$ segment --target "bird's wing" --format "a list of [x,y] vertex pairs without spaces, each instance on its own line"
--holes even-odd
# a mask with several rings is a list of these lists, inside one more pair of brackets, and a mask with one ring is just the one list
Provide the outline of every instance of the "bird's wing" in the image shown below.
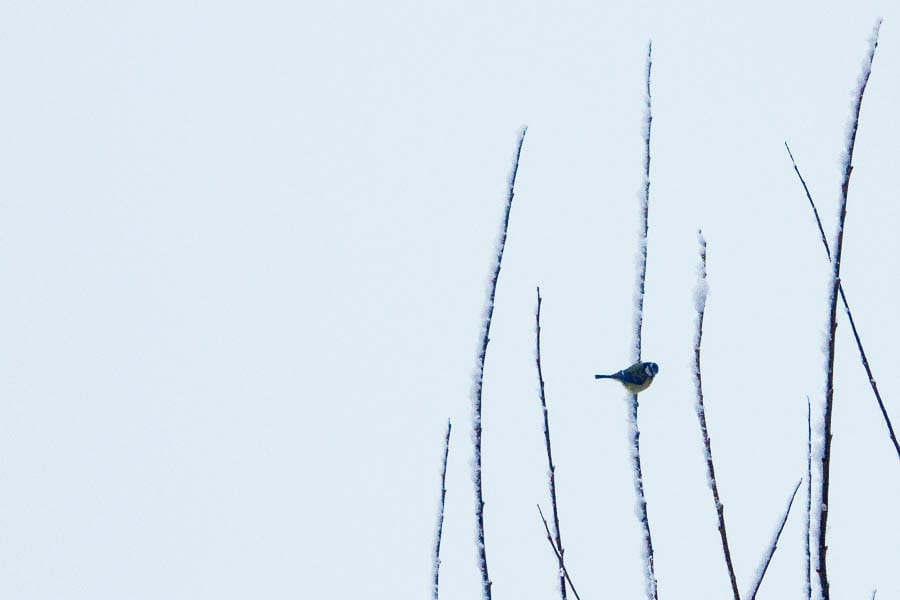
[[643,384],[645,382],[646,378],[645,374],[641,368],[630,367],[630,368],[618,372],[615,377],[624,383],[629,383],[637,385]]

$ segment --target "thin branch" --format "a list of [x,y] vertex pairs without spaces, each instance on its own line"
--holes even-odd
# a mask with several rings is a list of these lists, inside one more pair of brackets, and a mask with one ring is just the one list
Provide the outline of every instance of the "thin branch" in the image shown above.
[[[865,370],[876,400],[888,430],[889,436],[900,460],[900,444],[895,433],[892,423],[878,389],[876,380],[873,374],[859,335],[843,286],[839,285],[839,292],[860,356],[862,364]],[[795,171],[804,189],[818,226],[827,257],[831,261],[831,253],[815,203],[795,161],[787,142],[785,142],[785,146],[791,159]]]
[[637,424],[637,417],[638,405],[637,394],[631,394],[631,411],[629,418],[631,429],[632,456],[635,492],[637,499],[637,513],[643,532],[645,571],[645,577],[647,588],[647,598],[657,600],[657,582],[654,569],[654,559],[652,539],[648,516],[647,504],[644,490],[640,452],[640,433]]
[[567,600],[564,574],[565,570],[564,563],[564,549],[562,545],[556,492],[555,471],[555,466],[552,458],[548,410],[546,402],[544,379],[543,380],[541,357],[541,323],[540,318],[542,300],[540,294],[540,288],[537,287],[537,305],[535,318],[536,324],[536,348],[535,352],[537,372],[539,381],[539,392],[543,418],[543,426],[549,473],[549,486],[555,534],[555,545],[558,551],[559,573],[560,578],[559,585],[562,600]]
[[792,163],[793,168],[799,179],[803,187],[817,223],[823,245],[825,249],[828,260],[831,261],[831,253],[830,249],[820,216],[817,209],[805,180],[801,174],[787,142],[784,143]]
[[802,481],[798,481],[791,496],[779,526],[774,536],[766,556],[764,558],[750,592],[747,597],[750,600],[755,600],[758,591],[771,560],[777,548],[777,544],[784,527],[792,506],[793,501]]
[[565,578],[577,600],[580,600],[580,598],[566,568],[563,563],[563,558],[561,552],[558,550],[551,533],[546,519],[543,514],[539,504],[537,506],[547,535],[547,539],[550,544],[560,563],[561,567],[561,572]]
[[488,571],[484,530],[484,507],[482,477],[482,400],[484,369],[496,292],[507,235],[519,161],[527,127],[521,131],[509,181],[508,193],[488,296],[484,319],[482,325],[481,345],[477,360],[473,394],[473,436],[474,450],[473,473],[476,501],[476,526],[477,546],[482,583],[483,596],[484,600],[491,600],[491,582]]
[[445,511],[446,483],[446,477],[449,451],[451,428],[451,421],[448,419],[447,429],[444,444],[441,478],[441,492],[435,546],[434,550],[433,571],[433,599],[438,600],[439,594],[440,551],[442,538],[442,530]]
[[718,527],[724,556],[733,594],[735,600],[740,600],[740,594],[738,588],[727,537],[724,513],[724,507],[720,499],[714,467],[711,445],[706,419],[702,385],[701,366],[701,347],[707,290],[706,251],[706,242],[702,235],[702,232],[698,232],[700,247],[701,267],[695,300],[698,318],[694,346],[695,361],[694,372],[697,397],[696,412],[698,417],[704,445],[708,482],[712,493],[718,521]]
[[862,100],[870,74],[877,44],[881,20],[878,20],[874,29],[867,58],[860,78],[851,119],[846,156],[844,161],[838,224],[832,259],[832,281],[829,305],[829,332],[826,376],[823,439],[821,495],[817,536],[818,540],[818,563],[817,567],[823,600],[829,600],[830,596],[826,562],[827,546],[826,539],[828,512],[832,434],[832,423],[834,392],[834,367],[837,297],[840,284],[840,271],[843,248],[844,223],[846,218],[849,183],[853,167],[852,161],[859,121]]
[[649,42],[646,65],[646,100],[643,135],[645,148],[644,163],[644,177],[640,208],[641,216],[638,264],[638,277],[635,301],[635,319],[634,326],[635,342],[633,354],[633,362],[641,361],[643,312],[648,251],[649,207],[650,177],[650,164],[651,158],[650,149],[652,118],[651,76],[652,62],[652,43]]
[[807,395],[808,413],[807,460],[807,473],[806,478],[807,482],[806,491],[807,501],[806,506],[805,529],[806,584],[807,600],[811,600],[812,593],[811,580],[812,567],[811,563],[810,542],[811,519],[812,509],[811,503],[812,499],[812,439],[811,416],[811,403]]
[[[646,103],[644,129],[645,155],[644,160],[644,183],[641,204],[641,226],[635,307],[634,339],[633,356],[636,363],[641,360],[643,314],[643,306],[646,276],[650,177],[650,138],[652,119],[651,87],[652,53],[652,44],[648,44],[646,79]],[[637,500],[638,517],[643,530],[643,550],[646,590],[648,599],[657,600],[658,596],[654,564],[654,557],[651,532],[649,523],[640,456],[640,434],[638,424],[638,394],[632,394],[630,400],[630,413],[629,417],[634,483]]]

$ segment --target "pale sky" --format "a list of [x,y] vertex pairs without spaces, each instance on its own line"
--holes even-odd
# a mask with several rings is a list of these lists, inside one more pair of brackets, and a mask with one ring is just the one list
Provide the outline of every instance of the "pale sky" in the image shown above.
[[[887,408],[900,426],[900,377],[892,363],[898,320],[900,97],[900,11],[894,2],[658,2],[193,2],[4,2],[0,17],[0,597],[22,599],[429,598],[442,438],[447,418],[453,419],[442,569],[442,599],[475,598],[481,593],[474,540],[470,392],[486,286],[518,130],[528,124],[485,374],[483,447],[488,557],[495,599],[558,597],[555,563],[534,504],[549,507],[533,348],[535,285],[543,294],[543,355],[566,560],[582,598],[641,598],[644,590],[627,439],[627,406],[619,384],[591,377],[628,366],[641,180],[644,62],[648,40],[654,45],[651,193],[644,356],[660,364],[658,380],[641,397],[642,458],[661,598],[724,598],[730,593],[704,468],[691,371],[698,227],[709,243],[709,286],[703,355],[707,415],[739,585],[746,591],[794,484],[805,472],[806,395],[821,413],[828,267],[810,211],[782,144],[788,140],[831,232],[851,98],[876,18],[885,18],[860,124],[845,235],[843,281]],[[899,598],[900,468],[842,315],[838,328],[829,563],[834,598]],[[803,596],[803,485],[759,597]]]

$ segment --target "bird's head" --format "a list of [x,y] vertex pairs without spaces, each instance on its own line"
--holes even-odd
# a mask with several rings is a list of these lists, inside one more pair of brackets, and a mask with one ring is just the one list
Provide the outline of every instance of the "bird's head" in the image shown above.
[[643,366],[644,368],[644,372],[648,377],[652,378],[656,376],[659,370],[657,363],[651,362],[645,362]]

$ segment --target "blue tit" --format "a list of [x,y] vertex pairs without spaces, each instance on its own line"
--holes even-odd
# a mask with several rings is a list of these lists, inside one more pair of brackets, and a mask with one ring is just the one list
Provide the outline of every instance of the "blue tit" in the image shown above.
[[599,374],[595,375],[595,379],[601,379],[605,378],[614,379],[620,381],[627,390],[636,394],[648,388],[659,371],[658,365],[653,362],[638,362],[625,369],[619,371],[613,374],[605,375]]

